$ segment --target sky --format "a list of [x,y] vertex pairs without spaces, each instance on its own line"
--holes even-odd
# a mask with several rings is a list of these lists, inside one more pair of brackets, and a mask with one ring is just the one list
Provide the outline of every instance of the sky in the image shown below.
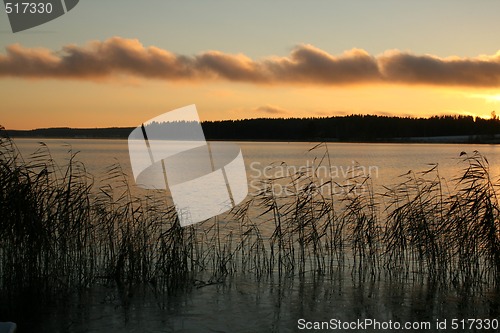
[[500,2],[495,0],[464,1],[458,0],[422,1],[334,1],[330,0],[302,1],[249,1],[82,0],[74,9],[57,19],[26,31],[12,34],[6,13],[0,11],[0,125],[10,129],[26,129],[50,127],[89,127],[136,126],[160,114],[187,105],[196,104],[201,120],[239,119],[265,117],[323,117],[353,114],[369,114],[424,117],[435,115],[470,115],[488,118],[492,111],[500,112]]

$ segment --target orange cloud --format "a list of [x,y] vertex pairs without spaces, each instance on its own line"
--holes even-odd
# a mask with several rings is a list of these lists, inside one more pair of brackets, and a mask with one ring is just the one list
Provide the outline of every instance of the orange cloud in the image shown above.
[[311,45],[300,45],[293,50],[289,57],[271,59],[262,61],[263,67],[268,71],[271,82],[293,83],[339,84],[360,83],[372,82],[380,80],[380,74],[377,64],[376,59],[363,50],[355,49],[346,52],[340,56],[333,56]]
[[443,85],[451,86],[494,87],[500,86],[500,52],[493,56],[481,56],[474,58],[461,58],[457,57],[441,58],[430,55],[418,56],[396,50],[387,52],[378,58],[378,62],[383,78],[388,81],[397,83],[416,84]]
[[116,75],[129,75],[134,77],[170,80],[222,80],[234,82],[245,82],[257,84],[298,84],[339,85],[377,83],[421,84],[447,86],[494,87],[500,86],[500,52],[492,56],[480,56],[473,58],[461,58],[457,57],[443,58],[430,55],[416,55],[396,50],[387,52],[379,56],[373,56],[360,49],[354,49],[337,56],[330,54],[311,45],[299,45],[286,57],[271,57],[259,60],[254,60],[242,54],[227,54],[216,51],[210,51],[192,56],[180,55],[155,47],[145,47],[137,40],[116,37],[103,41],[94,41],[84,46],[68,45],[57,52],[45,49],[29,49],[17,44],[7,46],[5,54],[0,54],[0,77],[71,79],[100,79],[111,78]]

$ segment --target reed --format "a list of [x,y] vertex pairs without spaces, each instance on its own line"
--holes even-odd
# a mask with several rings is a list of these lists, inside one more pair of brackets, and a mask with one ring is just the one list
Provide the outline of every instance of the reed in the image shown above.
[[[252,275],[256,278],[325,275],[334,278],[339,271],[349,268],[354,279],[375,279],[382,277],[418,281],[458,289],[480,288],[486,283],[498,284],[500,280],[500,249],[499,208],[495,182],[491,180],[486,158],[477,152],[461,155],[464,172],[449,185],[440,178],[438,166],[434,165],[424,172],[403,174],[399,185],[386,189],[384,193],[375,193],[372,180],[353,169],[352,176],[345,184],[337,184],[332,177],[319,177],[314,168],[272,179],[263,179],[262,191],[229,213],[186,228],[181,228],[174,209],[159,192],[138,196],[134,194],[120,165],[109,166],[103,179],[95,180],[78,160],[78,154],[69,151],[67,165],[59,166],[54,163],[46,146],[42,144],[33,155],[23,158],[11,140],[3,135],[0,139],[0,292],[3,299],[14,298],[20,291],[41,294],[55,294],[88,288],[97,283],[114,284],[132,293],[137,285],[148,285],[158,292],[171,292],[223,282],[227,277],[239,274]],[[321,144],[312,149],[323,153],[315,164],[332,165],[327,145]],[[276,184],[287,185],[288,192],[280,195],[273,190]],[[336,193],[332,190],[334,185],[343,190]]]

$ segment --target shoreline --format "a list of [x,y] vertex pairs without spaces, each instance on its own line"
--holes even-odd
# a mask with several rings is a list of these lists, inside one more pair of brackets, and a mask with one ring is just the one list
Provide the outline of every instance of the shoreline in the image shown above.
[[[500,133],[493,135],[471,135],[449,136],[412,137],[386,138],[380,138],[371,140],[357,139],[348,139],[340,140],[336,138],[313,138],[305,140],[301,139],[277,139],[271,138],[267,139],[253,138],[244,139],[240,138],[229,138],[225,139],[213,138],[209,137],[205,140],[214,142],[221,141],[246,142],[305,142],[318,143],[322,142],[331,143],[383,143],[406,144],[410,143],[419,144],[500,144]],[[129,137],[98,135],[94,136],[76,135],[35,135],[16,132],[26,132],[28,131],[6,130],[7,137],[14,139],[67,139],[90,140],[127,140]]]

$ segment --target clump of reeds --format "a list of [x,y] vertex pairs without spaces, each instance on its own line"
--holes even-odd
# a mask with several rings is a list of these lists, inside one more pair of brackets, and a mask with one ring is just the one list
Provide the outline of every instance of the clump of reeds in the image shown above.
[[43,146],[26,162],[20,156],[10,140],[0,138],[0,235],[2,286],[10,288],[31,288],[42,291],[63,286],[71,287],[75,285],[85,286],[91,282],[89,271],[93,269],[91,259],[95,254],[91,245],[93,239],[91,232],[92,222],[90,218],[92,208],[88,199],[92,185],[92,180],[86,173],[83,165],[74,161],[75,154],[70,155],[70,160],[66,169],[59,169],[51,160],[47,149]]
[[189,272],[193,271],[197,255],[192,228],[180,228],[173,207],[165,205],[165,201],[160,197],[146,196],[139,198],[132,195],[123,171],[116,165],[109,168],[101,185],[97,187],[93,179],[76,159],[77,154],[70,152],[67,165],[59,167],[52,161],[49,151],[44,145],[26,160],[20,156],[11,140],[1,137],[0,142],[0,288],[6,292],[29,290],[52,293],[63,290],[75,290],[88,287],[97,282],[116,283],[127,286],[147,282],[157,285],[159,280],[168,289],[174,289],[191,280]]
[[447,219],[449,232],[453,241],[453,248],[454,260],[459,269],[453,275],[453,280],[471,284],[493,278],[495,283],[499,283],[500,273],[500,230],[499,205],[496,193],[496,186],[491,180],[489,170],[489,164],[486,158],[476,151],[471,155],[464,154],[463,161],[466,165],[463,175],[457,179],[458,183],[458,191],[450,200],[450,206]]
[[[437,172],[434,178],[430,179],[419,177],[412,171],[408,171],[407,179],[397,186],[389,190],[384,194],[389,200],[387,208],[387,221],[385,228],[383,242],[385,249],[385,256],[384,261],[389,273],[393,275],[403,274],[405,276],[426,273],[433,279],[446,273],[448,269],[447,264],[449,260],[447,247],[450,241],[446,241],[445,230],[446,199],[443,194],[441,181]],[[437,171],[437,164],[430,169],[424,172],[419,176],[432,175]]]
[[384,261],[389,273],[397,274],[425,276],[431,280],[446,284],[471,287],[491,280],[498,283],[500,263],[499,259],[500,241],[498,203],[495,187],[489,176],[488,161],[476,151],[471,155],[463,154],[463,162],[466,166],[463,175],[455,180],[455,189],[443,191],[443,183],[436,166],[422,173],[421,176],[435,174],[433,179],[418,177],[411,171],[408,175],[408,179],[385,194],[389,199],[386,229],[384,233],[383,245],[386,249]]
[[[466,287],[480,287],[483,283],[500,279],[500,249],[499,208],[495,184],[491,181],[487,159],[475,151],[472,155],[463,154],[462,161],[465,165],[464,175],[454,180],[454,185],[449,186],[440,176],[438,165],[433,165],[427,170],[417,173],[411,171],[402,176],[402,182],[380,194],[375,193],[370,178],[362,173],[353,172],[346,184],[336,184],[342,191],[337,193],[321,191],[322,187],[334,183],[335,179],[321,179],[313,172],[303,171],[289,176],[288,182],[295,191],[284,196],[277,195],[272,191],[274,182],[283,182],[284,178],[266,179],[262,190],[257,196],[255,202],[262,212],[260,217],[274,225],[269,241],[269,271],[287,275],[302,274],[307,271],[322,274],[331,274],[347,265],[362,278],[375,278],[382,271],[392,279],[408,279],[425,281],[443,286]],[[330,163],[326,144],[320,144],[313,149],[322,148],[326,150],[318,163]]]

